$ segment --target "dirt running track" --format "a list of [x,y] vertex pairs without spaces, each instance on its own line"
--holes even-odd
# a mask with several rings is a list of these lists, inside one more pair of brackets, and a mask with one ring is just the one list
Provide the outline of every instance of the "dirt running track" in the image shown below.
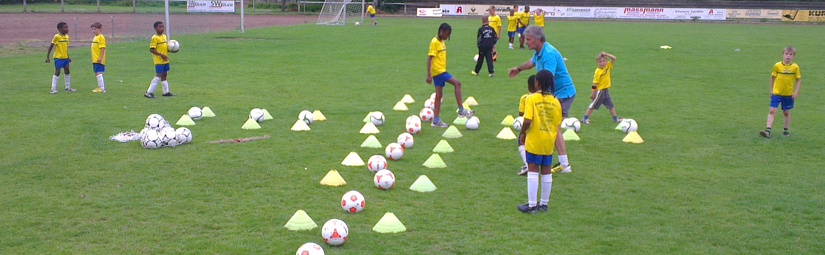
[[[153,23],[157,21],[165,21],[165,16],[161,14],[0,14],[0,32],[0,46],[5,45],[20,44],[32,46],[39,46],[48,45],[53,37],[57,32],[56,25],[59,21],[66,22],[70,28],[69,35],[72,39],[72,46],[79,46],[93,37],[89,26],[94,22],[99,22],[104,25],[102,30],[108,42],[116,42],[128,38],[148,38],[154,33]],[[170,18],[172,36],[183,34],[203,33],[238,30],[240,29],[240,15],[212,14],[172,14]],[[304,15],[287,16],[283,15],[248,15],[244,17],[245,28],[249,29],[265,27],[291,25],[316,22],[317,17]],[[113,19],[115,36],[111,36]],[[75,18],[77,23],[77,31],[74,30]]]

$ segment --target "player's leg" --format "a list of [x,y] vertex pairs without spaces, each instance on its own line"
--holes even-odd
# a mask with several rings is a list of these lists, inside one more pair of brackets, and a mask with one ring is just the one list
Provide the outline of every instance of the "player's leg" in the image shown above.
[[164,68],[162,66],[164,65],[155,65],[156,72],[156,76],[151,80],[150,85],[146,92],[144,96],[147,98],[155,98],[154,96],[154,92],[156,89],[158,84],[161,80],[161,76],[163,73]]
[[515,36],[515,32],[509,32],[508,30],[509,44],[509,49],[513,49],[514,38]]
[[602,103],[610,112],[612,116],[614,123],[615,123],[619,122],[619,119],[616,113],[615,106],[613,103],[612,98],[609,92],[609,90],[604,90],[604,94],[602,99]]
[[459,117],[469,117],[473,115],[475,111],[472,111],[464,109],[461,84],[462,83],[453,77],[452,77],[446,82],[448,82],[453,85],[454,85],[454,92],[459,111],[458,112]]
[[791,97],[783,97],[782,107],[784,116],[784,126],[783,135],[784,137],[788,137],[790,135],[789,130],[790,125],[791,121],[791,116],[790,112],[792,108],[793,110],[794,104],[794,99]]
[[772,95],[771,97],[770,108],[769,113],[767,117],[766,129],[764,131],[760,131],[760,135],[766,138],[770,138],[772,126],[775,118],[775,115],[779,106],[782,98],[776,95]]
[[528,152],[527,153],[528,170],[527,177],[527,182],[528,202],[524,204],[518,206],[519,211],[532,214],[538,212],[538,202],[537,195],[539,184],[539,175],[540,167],[539,165],[542,161],[542,156],[533,154]]
[[478,57],[474,70],[471,74],[475,76],[477,76],[480,71],[482,64],[483,66],[484,59],[484,55],[483,50],[480,46],[478,49]]
[[585,115],[583,116],[582,121],[585,124],[590,124],[590,116],[593,112],[594,110],[598,110],[600,107],[602,103],[603,96],[603,92],[604,91],[600,90],[598,92],[597,90],[593,100],[588,107],[588,109]]
[[518,31],[520,47],[520,49],[524,49],[524,41],[525,39],[523,33],[526,28],[519,28]]
[[523,134],[519,133],[518,142],[518,147],[519,153],[522,159],[523,165],[518,175],[526,175],[528,171],[528,165],[526,155],[526,151],[525,146],[521,141],[522,135]]
[[492,78],[494,74],[493,61],[493,57],[492,48],[485,48],[484,51],[484,56],[487,62],[487,66],[488,72],[491,78]]
[[52,81],[50,93],[52,94],[56,94],[58,93],[56,88],[59,80],[59,77],[61,69],[62,68],[58,67],[58,62],[56,58],[54,61],[55,67],[55,71],[52,78]]
[[[444,81],[437,79],[434,80],[436,95],[434,99],[434,105],[433,109],[434,117],[432,121],[431,126],[436,127],[447,127],[449,126],[440,119],[440,114],[442,102],[443,95]],[[436,76],[438,77],[442,75]]]
[[541,179],[541,194],[537,210],[540,212],[547,212],[552,186],[552,175],[550,166],[552,162],[552,156],[548,156],[549,160],[550,161],[540,167]]
[[106,93],[105,84],[103,75],[105,71],[105,66],[101,64],[93,64],[93,70],[95,73],[96,78],[98,86],[98,88],[92,91],[95,92],[102,93]]
[[63,67],[64,74],[65,90],[68,92],[72,92],[77,91],[71,87],[71,83],[70,66],[70,60],[65,60],[65,64]]

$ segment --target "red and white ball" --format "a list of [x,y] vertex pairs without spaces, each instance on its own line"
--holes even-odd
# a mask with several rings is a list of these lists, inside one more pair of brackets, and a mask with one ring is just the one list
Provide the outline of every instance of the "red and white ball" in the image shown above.
[[330,219],[323,225],[322,230],[322,236],[327,244],[334,246],[338,246],[342,244],[347,241],[348,237],[348,226],[342,221],[338,219]]
[[375,186],[381,190],[388,190],[394,187],[396,179],[393,173],[389,170],[384,169],[386,170],[381,170],[377,172],[374,176],[374,180]]
[[407,133],[403,133],[399,135],[397,139],[397,143],[402,146],[405,150],[408,149],[412,148],[414,145],[414,138],[411,134]]
[[404,149],[403,148],[400,144],[396,143],[391,143],[386,147],[385,152],[385,154],[387,158],[387,159],[396,161],[401,159],[404,153]]
[[424,104],[424,107],[430,109],[434,109],[434,99],[427,99]]
[[381,155],[372,155],[368,160],[368,161],[367,165],[369,170],[373,173],[375,173],[380,170],[387,169],[388,165],[388,163],[385,157]]
[[362,211],[365,207],[365,197],[359,192],[354,190],[348,192],[343,195],[341,202],[342,208],[347,212],[354,214]]
[[309,242],[310,243],[306,243],[297,249],[296,255],[325,255],[323,248],[319,245],[315,243]]
[[434,116],[434,112],[432,109],[428,108],[423,108],[420,112],[420,118],[422,121],[429,122],[433,121]]

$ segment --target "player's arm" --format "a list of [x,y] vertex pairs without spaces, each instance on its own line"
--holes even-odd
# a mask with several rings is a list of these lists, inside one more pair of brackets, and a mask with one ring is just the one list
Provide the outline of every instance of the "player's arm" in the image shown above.
[[168,56],[165,55],[160,53],[154,48],[150,48],[150,51],[151,53],[160,57],[165,61],[168,61]]
[[100,57],[97,61],[96,63],[101,64],[103,59],[105,58],[106,50],[106,48],[101,48],[101,53]]
[[429,55],[427,61],[427,74],[426,83],[428,84],[432,84],[432,80],[433,81],[431,69],[433,56]]
[[531,69],[536,66],[535,65],[532,61],[533,60],[529,60],[526,62],[516,67],[509,69],[509,76],[510,78],[514,78],[522,71]]
[[615,62],[617,58],[614,55],[604,52],[602,52],[603,56],[604,56],[610,59],[610,62],[616,63]]
[[524,118],[523,120],[522,127],[519,138],[520,139],[519,144],[525,144],[527,129],[528,131],[531,126],[532,122],[530,119]]
[[48,48],[45,62],[48,63],[50,62],[51,56],[51,51],[53,50],[54,46],[54,44],[50,44],[49,48]]
[[769,95],[772,97],[773,95],[774,85],[776,78],[776,76],[771,76],[770,85]]
[[801,78],[798,78],[796,79],[795,90],[793,95],[793,99],[796,100],[798,97],[799,92],[801,84]]

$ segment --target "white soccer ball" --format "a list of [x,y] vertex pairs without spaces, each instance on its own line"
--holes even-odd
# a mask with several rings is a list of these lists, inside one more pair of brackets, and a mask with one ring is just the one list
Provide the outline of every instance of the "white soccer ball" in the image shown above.
[[263,122],[265,117],[263,110],[259,108],[255,108],[251,110],[249,114],[249,118],[254,120],[257,122]]
[[420,119],[416,122],[417,121],[410,121],[406,123],[406,132],[413,135],[416,135],[421,133],[421,128],[422,128]]
[[145,122],[145,128],[150,129],[157,131],[161,130],[168,122],[160,115],[156,114],[152,114],[147,117],[147,118]]
[[385,120],[385,117],[383,113],[379,111],[375,111],[377,112],[372,112],[369,117],[371,122],[376,126],[380,126],[384,124]]
[[176,131],[174,128],[170,127],[164,127],[159,133],[159,134],[161,141],[161,145],[164,146],[174,147],[178,145],[178,143],[176,139]]
[[181,144],[186,144],[192,141],[193,136],[192,135],[191,130],[185,127],[181,127],[175,130],[175,140],[176,140],[178,144],[183,145]]
[[365,199],[363,195],[357,191],[353,190],[344,194],[341,201],[342,208],[347,212],[354,214],[362,211],[365,207]]
[[433,99],[433,101],[436,97],[436,93],[432,93],[429,99]]
[[322,230],[322,236],[327,244],[335,246],[339,246],[348,240],[348,228],[346,224],[342,221],[338,219],[330,219],[323,225]]
[[427,99],[424,103],[424,107],[430,109],[434,109],[434,99]]
[[638,130],[638,125],[636,121],[632,119],[627,119],[622,121],[621,126],[620,126],[623,132],[626,133],[634,132]]
[[147,129],[143,136],[141,138],[141,144],[143,148],[150,149],[157,149],[162,147],[162,143],[160,135],[158,131],[151,129]]
[[304,110],[300,112],[298,116],[298,119],[303,121],[304,122],[308,125],[313,123],[314,121],[314,116],[312,112],[308,110]]
[[421,122],[421,120],[419,116],[415,115],[411,115],[406,119],[406,123],[415,122],[420,124]]
[[296,255],[325,255],[323,248],[319,245],[315,243],[309,242],[310,243],[306,243],[297,249]]
[[393,173],[389,170],[384,169],[386,170],[381,170],[377,172],[374,176],[374,180],[375,186],[381,190],[388,190],[394,187],[395,183],[395,178]]
[[178,41],[174,40],[169,40],[167,44],[168,46],[168,51],[171,53],[176,53],[179,51],[180,47],[180,45]]
[[428,122],[432,122],[434,117],[434,112],[432,109],[428,108],[423,108],[420,112],[419,114],[422,121]]
[[407,133],[403,133],[399,135],[397,139],[397,143],[402,146],[405,150],[408,149],[412,148],[414,145],[414,138],[411,134]]
[[575,132],[579,132],[581,128],[581,123],[577,118],[571,117],[563,120],[561,126],[566,129],[571,129],[575,131]]
[[201,108],[197,107],[193,107],[188,110],[188,115],[191,119],[196,120],[198,120],[202,118],[203,117],[203,113]]
[[473,62],[478,62],[479,58],[479,56],[480,55],[476,54],[473,59],[475,61]]
[[391,143],[385,148],[385,152],[387,159],[388,159],[396,161],[401,159],[404,153],[404,150],[402,146],[397,143]]
[[380,170],[387,169],[388,165],[387,159],[384,156],[380,155],[372,155],[368,160],[367,165],[368,169],[370,172],[375,173]]
[[517,131],[518,132],[520,132],[522,128],[524,119],[522,116],[520,116],[516,118],[513,123],[513,129]]
[[355,26],[360,26],[360,22],[355,22]]
[[473,116],[466,121],[465,125],[467,129],[472,130],[477,130],[479,127],[480,121],[477,117]]

